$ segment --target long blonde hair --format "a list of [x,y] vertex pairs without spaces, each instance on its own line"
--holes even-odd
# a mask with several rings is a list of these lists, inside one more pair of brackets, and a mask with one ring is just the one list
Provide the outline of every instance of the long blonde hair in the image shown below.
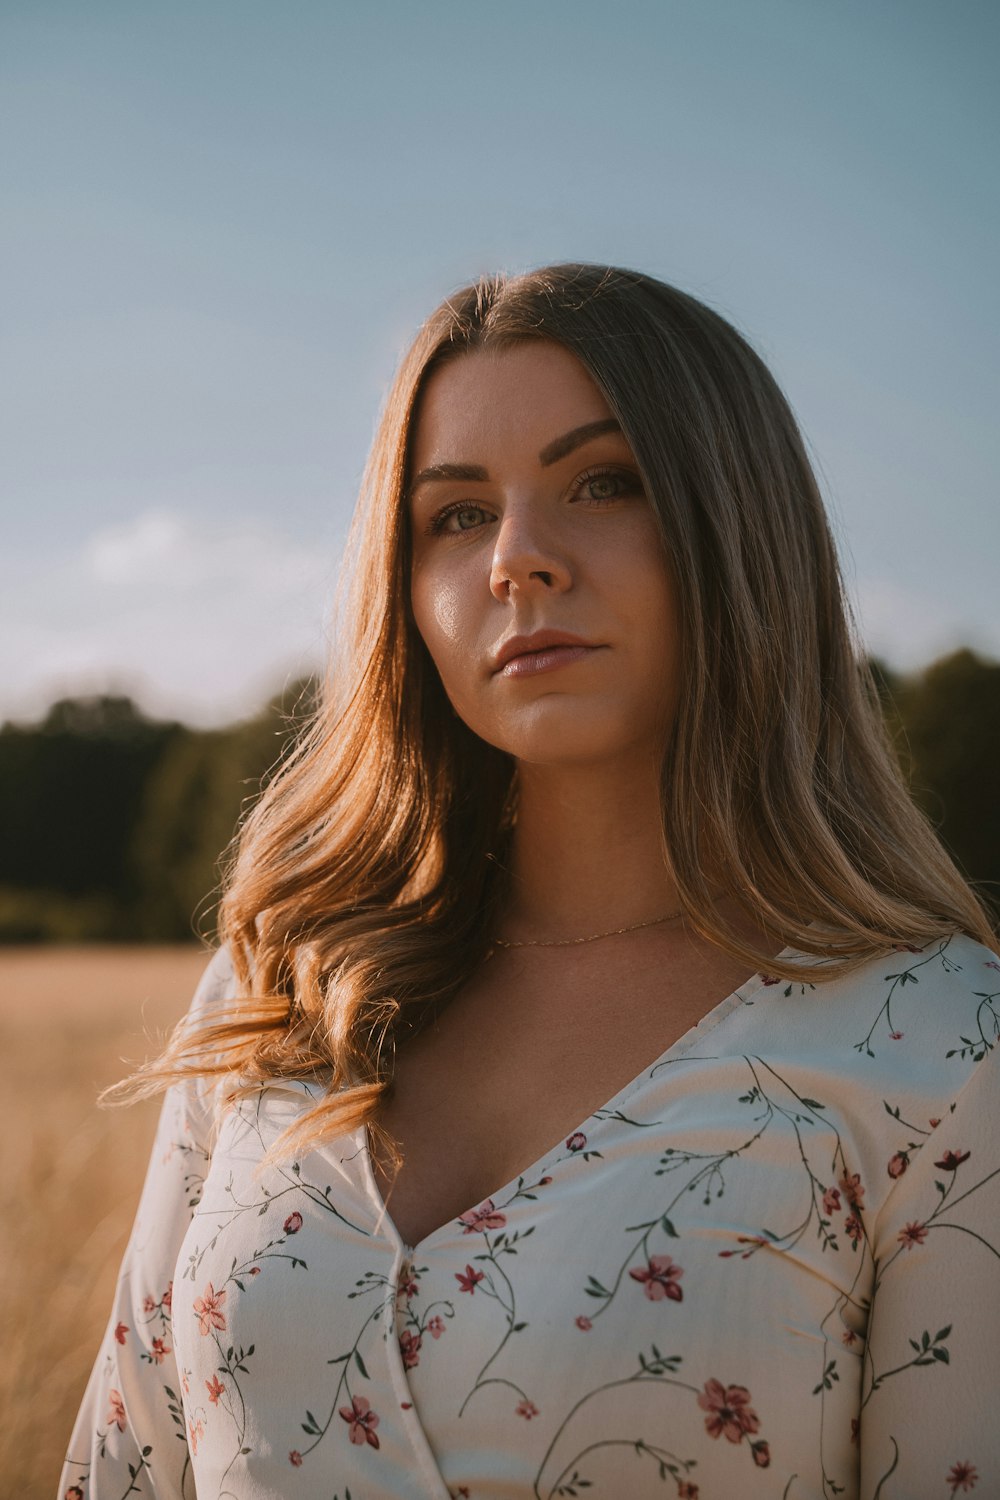
[[[408,452],[417,401],[432,370],[465,352],[541,339],[557,342],[578,357],[603,393],[635,456],[674,568],[683,636],[680,708],[661,766],[664,855],[692,929],[751,968],[821,980],[895,944],[919,945],[956,928],[991,944],[989,917],[906,792],[885,730],[873,682],[854,637],[822,500],[790,407],[759,357],[726,320],[692,297],[642,273],[586,264],[569,264],[481,280],[449,297],[422,326],[389,390],[351,530],[338,598],[336,648],[322,702],[309,728],[249,813],[235,842],[220,910],[220,934],[229,947],[240,993],[227,1014],[177,1032],[163,1054],[132,1079],[132,1092],[147,1092],[187,1073],[232,1073],[235,1093],[272,1076],[321,1076],[328,1086],[288,1138],[297,1148],[378,1120],[379,1104],[392,1082],[396,1042],[448,1002],[483,962],[504,901],[504,861],[516,817],[517,775],[513,758],[477,738],[451,710],[409,605]],[[747,945],[718,908],[720,884],[767,930],[816,962],[784,962]]]

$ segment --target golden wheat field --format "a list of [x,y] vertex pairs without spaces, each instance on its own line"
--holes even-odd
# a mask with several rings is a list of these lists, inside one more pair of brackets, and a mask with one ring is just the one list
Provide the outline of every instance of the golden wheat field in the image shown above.
[[3,1267],[0,1283],[0,1494],[21,1500],[55,1500],[59,1471],[77,1408],[107,1320],[116,1273],[137,1202],[158,1112],[156,1101],[110,1110],[96,1107],[97,1091],[128,1071],[124,1062],[143,1059],[185,1010],[208,955],[197,947],[0,948],[0,1066],[7,1124],[0,1137]]

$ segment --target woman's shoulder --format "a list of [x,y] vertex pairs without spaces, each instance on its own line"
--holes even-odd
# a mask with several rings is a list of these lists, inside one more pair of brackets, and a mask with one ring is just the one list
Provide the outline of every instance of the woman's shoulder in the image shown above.
[[963,932],[954,930],[942,934],[923,944],[897,944],[871,958],[844,977],[844,982],[865,990],[902,992],[907,990],[915,1000],[919,994],[928,1011],[937,1012],[1000,993],[1000,958],[995,950]]
[[899,1063],[920,1061],[920,1066],[947,1064],[951,1074],[955,1064],[980,1062],[1000,1039],[1000,959],[995,951],[964,932],[952,931],[919,946],[898,944],[830,981],[839,1001],[838,1014],[859,1029],[852,1042],[855,1050],[870,1058],[894,1052]]
[[[247,992],[237,973],[229,945],[223,942],[209,957],[181,1023],[182,1033],[198,1046],[205,1047],[204,1057],[213,1058],[212,1042],[205,1043],[205,1037],[212,1038],[212,1026],[241,1022],[241,1001]],[[227,1102],[232,1085],[244,1083],[238,1064],[230,1071],[200,1070],[196,1067],[191,1070],[190,1083],[201,1102],[210,1104],[217,1116]],[[298,1073],[286,1075],[279,1071],[255,1080],[258,1092],[284,1092],[303,1096],[314,1102],[329,1091],[330,1079],[326,1072],[305,1078]],[[254,1005],[258,997],[250,996],[248,1004]],[[252,988],[252,963],[250,981]]]
[[194,993],[189,1010],[190,1015],[205,1018],[235,997],[237,990],[236,974],[229,945],[224,942],[211,953]]
[[220,1109],[226,1079],[212,1067],[202,1067],[202,1061],[212,1062],[211,1051],[205,1049],[203,1034],[216,1024],[230,1019],[239,991],[239,985],[229,948],[223,944],[210,953],[186,1010],[180,1019],[170,1048],[181,1047],[181,1056],[187,1056],[167,1095],[183,1113],[194,1116],[215,1117]]

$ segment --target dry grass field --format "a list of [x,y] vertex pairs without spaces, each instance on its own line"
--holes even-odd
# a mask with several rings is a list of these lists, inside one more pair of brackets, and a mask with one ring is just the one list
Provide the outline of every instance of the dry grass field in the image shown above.
[[61,1462],[81,1396],[106,1323],[117,1269],[136,1206],[158,1112],[156,1101],[124,1109],[98,1109],[96,1093],[128,1070],[122,1060],[140,1061],[186,1009],[208,954],[193,947],[0,948],[0,1064],[6,1120],[0,1139],[3,1263],[0,1284],[0,1494],[21,1500],[54,1500]]

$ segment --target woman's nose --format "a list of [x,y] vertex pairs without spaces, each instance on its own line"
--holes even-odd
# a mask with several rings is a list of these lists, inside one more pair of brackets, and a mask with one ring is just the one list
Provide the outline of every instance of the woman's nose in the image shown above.
[[512,587],[522,591],[530,588],[565,589],[572,585],[572,571],[567,557],[543,519],[526,506],[511,505],[505,512],[499,526],[493,551],[490,580],[490,589],[498,599],[505,599]]

